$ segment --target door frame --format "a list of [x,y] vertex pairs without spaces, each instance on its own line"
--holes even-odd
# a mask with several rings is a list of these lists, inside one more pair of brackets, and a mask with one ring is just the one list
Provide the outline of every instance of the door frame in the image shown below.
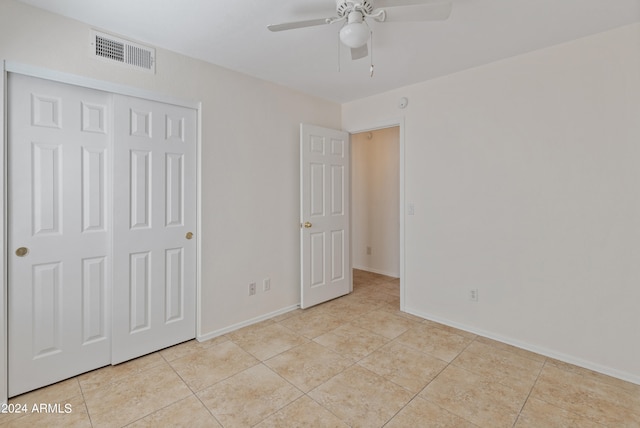
[[[406,306],[405,285],[405,128],[405,121],[404,117],[399,117],[386,120],[374,120],[365,122],[349,128],[345,129],[350,135],[394,127],[399,127],[399,221],[399,253],[400,289],[400,310],[404,311]],[[352,206],[353,202],[351,197],[349,201],[349,208],[352,212]],[[352,244],[350,241],[350,247],[352,252]],[[350,178],[350,184],[354,181]],[[350,228],[353,229],[351,223]],[[354,195],[352,190],[351,195]]]
[[0,128],[2,132],[2,150],[0,150],[0,205],[0,234],[3,244],[0,248],[0,403],[8,403],[8,363],[7,358],[8,344],[7,317],[8,313],[7,302],[7,289],[8,285],[7,266],[10,250],[7,246],[7,214],[8,210],[7,193],[7,128],[6,124],[7,110],[7,79],[8,73],[14,73],[101,91],[140,98],[190,108],[196,110],[197,123],[196,130],[196,231],[197,240],[196,248],[196,337],[201,336],[200,304],[201,298],[201,252],[202,240],[200,235],[202,230],[201,219],[201,151],[202,103],[198,101],[189,101],[134,87],[90,78],[1,59],[2,63],[2,81],[0,85]]

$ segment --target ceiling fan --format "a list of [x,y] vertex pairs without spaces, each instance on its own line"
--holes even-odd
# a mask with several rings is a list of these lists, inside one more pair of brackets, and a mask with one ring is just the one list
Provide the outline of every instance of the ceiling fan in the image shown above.
[[269,25],[267,27],[270,31],[274,32],[342,22],[347,22],[340,30],[340,40],[343,44],[351,49],[351,56],[353,60],[363,58],[368,55],[368,42],[372,32],[367,23],[366,19],[372,19],[378,22],[427,21],[445,20],[450,16],[452,9],[452,0],[336,0],[336,16],[331,17]]

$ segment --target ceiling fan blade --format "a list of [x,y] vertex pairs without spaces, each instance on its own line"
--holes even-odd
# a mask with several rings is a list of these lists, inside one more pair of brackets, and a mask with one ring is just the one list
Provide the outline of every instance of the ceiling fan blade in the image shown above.
[[364,45],[358,48],[351,48],[351,56],[352,60],[355,60],[367,57],[368,55],[368,48],[367,44]]
[[406,6],[392,7],[385,9],[386,16],[383,22],[396,22],[419,21],[439,21],[448,19],[452,11],[452,4],[448,2],[441,2],[439,3],[435,3],[418,5]]
[[267,27],[270,31],[275,32],[288,30],[302,28],[327,24],[332,18],[320,18],[322,19],[317,19],[300,21],[277,24],[268,25]]
[[406,6],[421,5],[425,5],[445,3],[451,3],[451,0],[375,0],[374,3],[375,8],[386,8],[400,6],[398,7]]

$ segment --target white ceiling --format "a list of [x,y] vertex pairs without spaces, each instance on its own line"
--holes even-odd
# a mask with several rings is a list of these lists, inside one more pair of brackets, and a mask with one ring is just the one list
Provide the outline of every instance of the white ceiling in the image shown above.
[[338,24],[273,33],[266,29],[266,25],[288,21],[334,16],[335,0],[22,0],[25,3],[85,22],[93,26],[131,39],[171,50],[337,102],[345,102],[574,39],[640,21],[640,0],[453,0],[453,11],[449,20],[441,22],[373,23],[373,55],[376,74],[369,78],[369,58],[351,62],[347,49],[342,49],[341,69],[338,73]]

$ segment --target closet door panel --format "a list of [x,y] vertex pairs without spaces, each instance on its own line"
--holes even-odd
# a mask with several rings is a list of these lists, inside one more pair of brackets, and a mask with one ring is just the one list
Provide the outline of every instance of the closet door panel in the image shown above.
[[[114,213],[114,280],[113,363],[117,363],[191,339],[195,337],[196,287],[196,110],[131,97],[115,96],[115,149],[114,200],[117,208]],[[140,259],[144,255],[144,276]]]
[[8,249],[8,333],[9,395],[14,396],[108,364],[110,360],[110,237],[108,200],[110,141],[109,130],[111,95],[103,92],[10,73],[8,79]]

